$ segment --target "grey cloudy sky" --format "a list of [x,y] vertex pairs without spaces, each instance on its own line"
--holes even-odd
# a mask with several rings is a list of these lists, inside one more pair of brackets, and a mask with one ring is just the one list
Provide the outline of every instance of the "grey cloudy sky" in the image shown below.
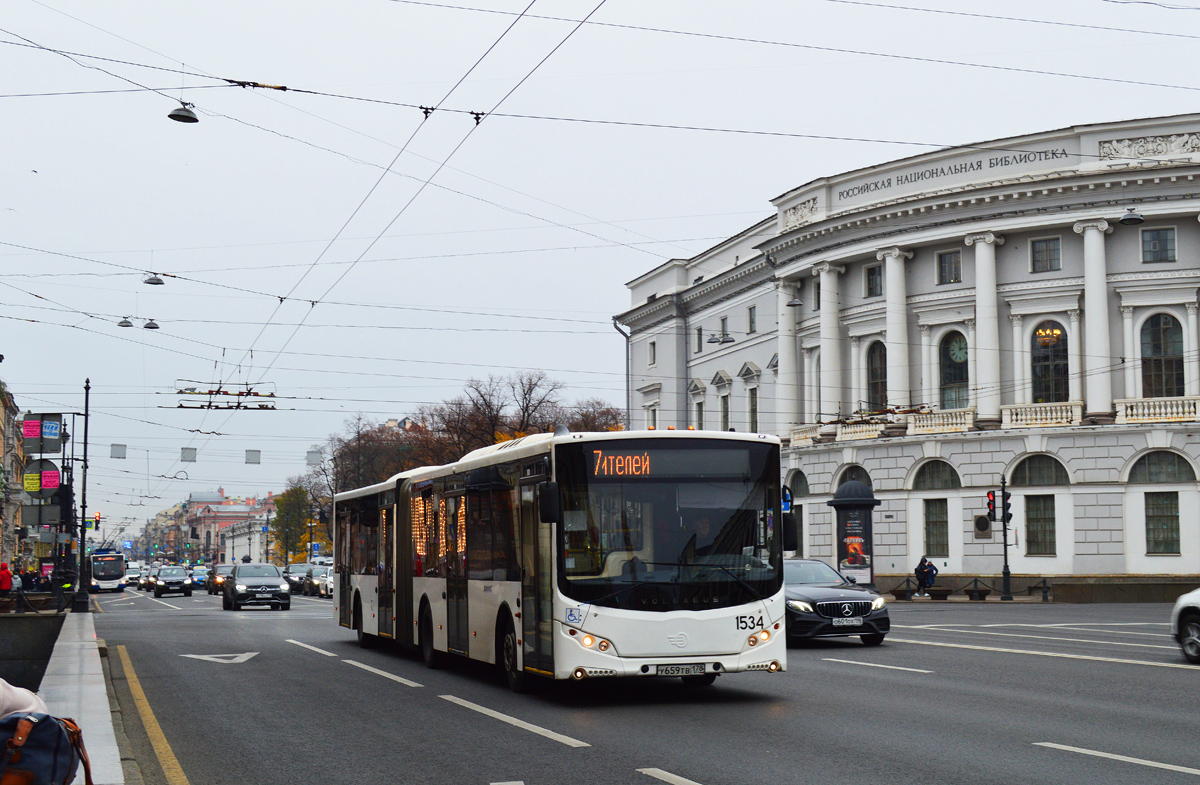
[[[1188,2],[899,0],[883,3],[807,0],[740,3],[688,0],[461,0],[457,2],[81,2],[9,0],[0,24],[2,187],[0,191],[0,373],[24,410],[81,411],[84,378],[92,381],[90,509],[134,525],[194,491],[224,487],[230,496],[277,492],[304,467],[304,453],[358,412],[380,421],[456,395],[468,378],[539,368],[567,384],[568,399],[600,397],[623,405],[623,343],[610,318],[630,305],[624,283],[670,258],[690,256],[770,214],[769,199],[807,180],[936,148],[1079,124],[1194,111],[1200,83],[1194,76],[1200,14]],[[179,379],[276,391],[280,412],[177,411]],[[166,119],[181,100],[193,104],[201,122],[189,126]],[[289,92],[240,88],[222,79],[289,86]],[[108,458],[110,443],[128,444],[126,461]],[[245,449],[262,450],[261,466],[243,464]],[[198,448],[196,464],[178,462],[184,446]],[[165,276],[164,287],[142,284],[149,271]]]

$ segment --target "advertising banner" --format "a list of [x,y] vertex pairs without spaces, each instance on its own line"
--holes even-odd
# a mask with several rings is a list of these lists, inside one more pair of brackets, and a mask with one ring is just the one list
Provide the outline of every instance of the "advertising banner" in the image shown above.
[[847,578],[853,578],[860,584],[873,584],[873,553],[872,512],[870,508],[845,508],[837,510],[837,555],[839,571]]

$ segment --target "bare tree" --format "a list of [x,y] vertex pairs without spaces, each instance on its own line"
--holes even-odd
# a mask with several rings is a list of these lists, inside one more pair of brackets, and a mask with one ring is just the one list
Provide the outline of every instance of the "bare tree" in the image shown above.
[[548,429],[553,427],[561,410],[560,393],[564,386],[561,382],[550,380],[543,371],[525,371],[508,377],[506,381],[515,411],[509,421],[510,432],[514,437]]

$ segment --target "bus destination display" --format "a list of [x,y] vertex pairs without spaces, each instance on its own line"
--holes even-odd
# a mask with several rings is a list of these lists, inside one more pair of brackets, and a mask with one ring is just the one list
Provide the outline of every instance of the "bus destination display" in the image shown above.
[[594,448],[588,451],[589,475],[595,478],[649,478],[691,476],[702,477],[715,477],[743,476],[749,473],[749,453],[744,449],[701,448],[695,449],[641,450],[636,451],[606,448]]

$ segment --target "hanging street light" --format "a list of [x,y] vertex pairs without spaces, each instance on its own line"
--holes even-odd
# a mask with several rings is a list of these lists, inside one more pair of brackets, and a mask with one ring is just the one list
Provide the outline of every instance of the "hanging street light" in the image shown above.
[[152,319],[150,319],[142,326],[146,329],[155,330],[159,329],[159,325]]
[[196,123],[200,120],[193,110],[193,104],[181,101],[181,106],[176,108],[169,112],[167,116],[171,119],[183,123]]

